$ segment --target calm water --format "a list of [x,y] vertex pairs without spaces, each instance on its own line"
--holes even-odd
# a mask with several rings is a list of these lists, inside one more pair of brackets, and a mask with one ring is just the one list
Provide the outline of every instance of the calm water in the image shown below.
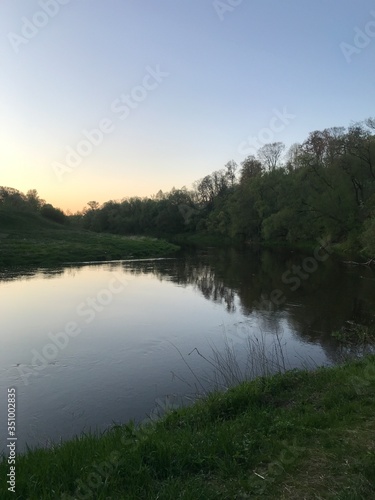
[[[18,451],[23,451],[25,444],[45,446],[88,430],[103,430],[112,424],[134,419],[140,421],[148,415],[159,412],[168,401],[177,401],[179,396],[194,393],[197,382],[181,355],[206,387],[211,376],[210,366],[195,350],[208,357],[211,352],[210,344],[223,349],[225,337],[237,352],[241,363],[244,358],[246,338],[261,338],[265,346],[274,346],[277,334],[284,351],[284,362],[290,367],[322,365],[337,362],[342,354],[338,344],[329,334],[349,321],[364,323],[373,320],[375,309],[375,272],[365,268],[346,266],[330,257],[323,262],[313,262],[300,253],[293,252],[220,250],[208,249],[204,251],[187,253],[177,258],[86,265],[48,270],[5,272],[0,274],[1,321],[0,384],[0,422],[1,450],[6,446],[6,392],[8,387],[17,387],[17,423]],[[300,265],[305,265],[306,271],[296,271]],[[269,302],[270,295],[278,300]]]

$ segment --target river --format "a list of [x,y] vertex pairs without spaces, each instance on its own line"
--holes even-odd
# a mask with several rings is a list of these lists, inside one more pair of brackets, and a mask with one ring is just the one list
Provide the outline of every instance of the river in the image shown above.
[[[375,319],[375,272],[362,266],[347,266],[333,257],[327,250],[317,247],[314,256],[288,250],[212,249],[186,251],[171,259],[142,260],[74,265],[50,269],[33,269],[3,270],[0,275],[1,323],[0,382],[0,422],[1,450],[6,448],[6,394],[8,388],[15,387],[17,392],[17,449],[21,453],[27,445],[45,447],[88,431],[103,431],[112,424],[155,418],[172,405],[188,404],[196,395],[218,384],[228,385],[245,374],[250,378],[264,370],[271,372],[288,368],[330,365],[342,359],[343,349],[331,333],[352,322],[366,325]],[[220,366],[221,373],[214,370],[210,362]]]

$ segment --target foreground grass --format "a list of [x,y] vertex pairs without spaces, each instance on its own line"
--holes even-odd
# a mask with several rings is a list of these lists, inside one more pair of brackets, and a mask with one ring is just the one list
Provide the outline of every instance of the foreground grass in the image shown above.
[[0,498],[35,499],[155,499],[244,499],[248,498],[285,499],[375,499],[375,356],[340,366],[312,371],[294,371],[241,384],[225,393],[215,393],[191,407],[177,410],[155,424],[137,430],[131,425],[113,428],[100,437],[85,436],[48,450],[36,450],[17,457],[16,474],[16,494],[7,494],[6,477],[8,466],[4,459],[0,466]]
[[5,214],[0,211],[0,266],[12,266],[35,265],[43,266],[73,262],[134,258],[157,257],[169,255],[176,251],[178,247],[166,241],[143,237],[134,238],[86,231],[73,230],[46,220],[34,214],[20,213]]

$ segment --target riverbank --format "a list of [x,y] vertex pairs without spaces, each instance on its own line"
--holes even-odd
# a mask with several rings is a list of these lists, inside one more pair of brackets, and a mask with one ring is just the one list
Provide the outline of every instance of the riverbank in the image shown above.
[[48,449],[30,451],[25,455],[16,457],[16,494],[7,493],[6,475],[10,467],[4,459],[0,465],[0,497],[21,499],[84,498],[127,500],[136,499],[240,499],[253,498],[290,499],[313,498],[362,499],[375,497],[375,355],[364,359],[329,368],[321,368],[314,371],[293,371],[244,383],[224,393],[216,393],[188,408],[179,409],[149,427],[137,430],[131,425],[117,427],[98,437],[87,435]]
[[232,238],[215,235],[204,233],[181,233],[172,236],[166,234],[166,239],[172,243],[186,247],[194,247],[198,248],[207,247],[226,247],[235,246],[243,244],[238,240]]
[[166,241],[147,237],[128,237],[74,229],[44,219],[36,214],[24,213],[0,213],[0,266],[45,266],[86,261],[103,261],[132,258],[141,258],[162,257],[171,255],[177,251],[180,247]]
[[205,247],[216,247],[220,248],[229,247],[239,247],[237,248],[247,247],[269,249],[284,249],[292,251],[298,251],[312,254],[317,249],[321,248],[322,244],[330,248],[331,253],[342,260],[349,260],[353,259],[357,261],[361,264],[365,264],[373,256],[361,250],[359,246],[350,241],[338,243],[334,243],[327,240],[288,242],[284,240],[261,240],[247,241],[240,238],[232,238],[206,233],[182,233],[173,236],[165,235],[165,239],[175,244],[188,247],[204,248]]

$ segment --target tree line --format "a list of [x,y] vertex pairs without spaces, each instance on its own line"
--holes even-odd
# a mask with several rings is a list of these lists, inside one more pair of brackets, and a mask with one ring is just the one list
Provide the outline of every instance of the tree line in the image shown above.
[[247,242],[264,241],[274,242],[285,241],[291,244],[306,241],[310,242],[322,236],[342,245],[345,250],[362,251],[375,256],[375,119],[370,118],[362,122],[353,124],[347,128],[337,127],[311,132],[302,144],[293,144],[285,154],[285,144],[278,142],[267,144],[260,148],[256,155],[250,155],[238,166],[232,159],[224,167],[197,181],[190,190],[185,187],[165,193],[159,191],[155,196],[144,198],[133,197],[117,201],[109,201],[100,206],[95,202],[90,202],[88,209],[73,216],[76,223],[87,229],[125,234],[148,234],[158,236],[195,233],[214,235]]
[[[282,142],[267,143],[254,154],[247,157],[239,165],[231,159],[224,167],[196,181],[191,189],[184,187],[164,193],[160,191],[154,196],[142,198],[136,197],[108,201],[101,205],[94,201],[89,202],[84,210],[68,217],[57,215],[55,207],[37,201],[37,194],[34,189],[25,195],[17,194],[28,206],[61,219],[75,226],[94,231],[121,234],[141,234],[171,238],[177,235],[210,235],[235,241],[254,242],[286,242],[292,244],[315,241],[318,237],[324,237],[342,246],[343,250],[362,251],[371,256],[375,256],[375,119],[371,118],[345,128],[337,127],[311,132],[302,144],[293,144],[286,153]],[[4,196],[0,190],[0,207],[4,202]]]
[[68,222],[68,218],[61,209],[57,208],[40,198],[36,189],[31,189],[25,194],[14,188],[2,186],[0,186],[0,209],[4,212],[28,212],[37,213],[47,219],[51,220],[60,224],[64,224]]

